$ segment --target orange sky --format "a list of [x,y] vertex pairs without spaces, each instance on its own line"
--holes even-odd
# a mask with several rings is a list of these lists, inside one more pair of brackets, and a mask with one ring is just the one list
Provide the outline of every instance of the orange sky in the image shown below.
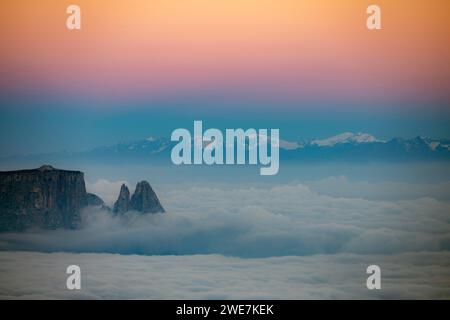
[[[180,92],[200,93],[208,90],[260,95],[302,97],[326,96],[332,99],[366,98],[371,99],[447,99],[450,85],[450,0],[397,0],[393,1],[335,0],[120,0],[79,0],[75,1],[47,0],[1,1],[0,22],[2,45],[0,51],[1,84],[3,88],[20,89],[39,88],[79,94],[118,95],[147,95]],[[82,31],[70,31],[65,28],[66,8],[70,4],[80,5],[82,14]],[[366,9],[369,4],[378,4],[382,10],[382,31],[369,31],[366,27]]]

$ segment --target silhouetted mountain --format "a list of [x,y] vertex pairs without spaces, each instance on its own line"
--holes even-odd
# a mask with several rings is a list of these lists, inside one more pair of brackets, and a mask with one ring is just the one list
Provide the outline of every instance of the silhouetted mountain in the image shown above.
[[122,214],[130,210],[131,208],[130,197],[130,193],[128,187],[124,184],[122,184],[118,198],[114,204],[113,211],[116,214]]
[[105,205],[103,200],[98,196],[94,194],[90,193],[87,193],[87,201],[88,205],[93,206],[103,206]]
[[[66,228],[70,229],[78,227],[81,220],[80,214],[82,209],[88,206],[100,206],[111,213],[111,208],[106,207],[103,200],[95,194],[86,192],[83,172],[56,169],[48,165],[44,165],[37,169],[10,171],[0,172],[0,231],[20,231],[32,227],[48,229]],[[143,213],[152,213],[165,212],[155,193],[147,181],[142,181],[137,184],[136,189],[132,197],[126,185],[121,186],[119,197],[114,205],[113,213],[120,215],[131,210]]]
[[152,213],[165,212],[157,197],[150,185],[147,181],[140,181],[137,185],[134,193],[131,198],[131,205],[134,210],[144,213]]
[[22,230],[32,226],[50,229],[63,228],[76,228],[80,220],[80,210],[91,203],[104,203],[101,199],[95,195],[86,193],[84,178],[82,172],[78,171],[60,170],[47,165],[36,169],[0,172],[0,231]]
[[128,187],[124,184],[122,184],[120,192],[117,201],[115,202],[113,212],[119,215],[131,210],[137,211],[143,213],[161,213],[165,212],[156,195],[150,185],[147,181],[140,181],[136,186],[134,194],[130,197],[130,193]]

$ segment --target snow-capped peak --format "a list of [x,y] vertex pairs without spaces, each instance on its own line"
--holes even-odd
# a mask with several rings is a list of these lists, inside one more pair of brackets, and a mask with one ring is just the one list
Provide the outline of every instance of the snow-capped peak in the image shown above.
[[[278,144],[278,145],[281,149],[290,150],[295,150],[301,148],[303,148],[303,145],[296,141],[290,141],[279,139]],[[267,136],[263,134],[258,134],[260,140],[265,141],[269,141],[267,142],[271,143],[271,139],[270,136]]]
[[436,149],[440,144],[440,142],[438,141],[430,141],[432,142],[427,142],[427,143],[429,147],[432,151],[435,151]]
[[428,137],[419,136],[418,138],[422,140],[429,148],[430,150],[435,151],[439,148],[450,150],[450,146],[449,144],[444,142],[445,141],[440,141],[436,139],[426,138]]
[[301,148],[303,148],[303,144],[302,146],[299,142],[293,141],[280,140],[279,143],[281,149],[290,150],[295,150]]
[[326,146],[333,146],[337,144],[350,143],[360,144],[362,143],[385,142],[377,139],[375,137],[369,134],[365,133],[359,133],[345,132],[340,134],[326,139],[318,140],[313,140],[310,144],[323,147]]

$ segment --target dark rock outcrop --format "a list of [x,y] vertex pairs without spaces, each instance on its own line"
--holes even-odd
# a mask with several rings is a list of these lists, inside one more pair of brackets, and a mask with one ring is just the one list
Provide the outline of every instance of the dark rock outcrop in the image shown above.
[[103,200],[98,196],[94,194],[90,193],[87,193],[87,204],[90,206],[103,206],[105,205]]
[[76,228],[80,221],[80,211],[89,204],[90,198],[86,192],[83,172],[77,171],[61,170],[45,165],[37,169],[0,172],[0,231],[19,231],[34,226],[48,229],[65,228]]
[[134,193],[131,198],[131,205],[134,210],[144,213],[152,213],[165,212],[157,197],[150,185],[147,181],[140,181],[137,185]]
[[128,187],[124,184],[122,184],[119,195],[117,200],[114,204],[113,212],[116,214],[122,214],[130,210],[131,210],[130,197],[130,193]]
[[[0,171],[0,231],[21,231],[31,227],[37,227],[47,229],[65,228],[70,229],[77,228],[81,221],[81,210],[87,206],[101,206],[103,210],[111,211],[100,197],[86,192],[83,172],[55,169],[47,164],[37,169],[10,171]],[[126,185],[122,185],[119,196],[112,210],[114,214],[122,214],[133,209],[142,213],[150,213],[165,212],[151,186],[145,180],[137,184],[135,192],[131,198],[130,193]]]
[[117,214],[122,214],[128,211],[132,210],[137,211],[143,213],[161,213],[165,212],[165,211],[155,193],[147,181],[140,181],[136,186],[134,194],[130,197],[130,193],[127,187],[123,184],[121,187],[120,193],[118,198],[114,205],[113,213]]

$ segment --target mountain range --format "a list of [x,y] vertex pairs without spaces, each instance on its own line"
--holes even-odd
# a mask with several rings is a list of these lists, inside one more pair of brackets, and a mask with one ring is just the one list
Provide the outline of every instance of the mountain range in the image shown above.
[[79,171],[56,169],[49,165],[44,165],[36,169],[31,169],[8,171],[0,171],[0,232],[7,231],[21,231],[31,227],[36,227],[46,229],[56,229],[60,228],[73,229],[80,227],[81,217],[81,211],[87,206],[99,206],[117,216],[125,214],[129,211],[134,211],[140,214],[152,214],[165,212],[155,192],[147,181],[141,181],[136,186],[135,192],[131,197],[127,186],[123,184],[113,210],[106,206],[101,198],[96,195],[86,191],[84,173]]
[[[280,140],[280,161],[434,161],[445,161],[450,160],[450,139],[436,139],[420,136],[411,139],[395,138],[388,140],[381,140],[368,133],[358,133],[346,132],[324,139],[315,139],[307,141],[294,141]],[[35,154],[24,156],[15,156],[1,159],[0,161],[15,160],[27,160],[52,161],[56,159],[61,160],[77,160],[97,162],[145,162],[163,164],[171,164],[170,155],[172,147],[178,142],[173,142],[164,137],[157,138],[150,137],[139,141],[124,142],[109,146],[103,146],[82,152],[69,152],[65,151],[45,154]]]

